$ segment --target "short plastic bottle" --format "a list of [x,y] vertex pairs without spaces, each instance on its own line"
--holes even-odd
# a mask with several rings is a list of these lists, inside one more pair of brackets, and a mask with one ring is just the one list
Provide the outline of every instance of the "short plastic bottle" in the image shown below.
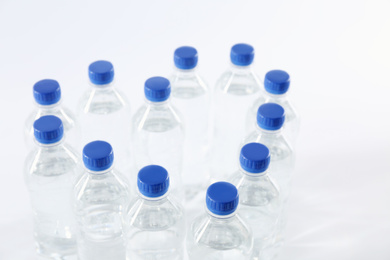
[[187,235],[187,249],[190,260],[215,260],[219,259],[230,260],[240,260],[249,259],[252,250],[253,240],[252,233],[247,225],[236,213],[237,207],[239,203],[239,196],[236,187],[230,183],[224,182],[217,182],[209,186],[206,197],[206,203],[207,207],[206,212],[194,220]]
[[35,102],[35,107],[31,114],[28,117],[25,123],[24,134],[25,132],[25,142],[27,147],[32,149],[35,146],[34,141],[34,129],[33,125],[36,120],[45,115],[54,115],[61,119],[67,139],[67,142],[75,148],[79,141],[79,127],[75,115],[67,108],[63,105],[61,95],[61,89],[59,84],[56,80],[50,79],[43,79],[34,84],[33,89],[33,94]]
[[104,141],[93,141],[86,145],[83,150],[83,160],[85,169],[76,184],[74,191],[74,210],[76,217],[79,231],[78,244],[78,252],[79,260],[105,260],[110,259],[121,260],[125,260],[125,250],[123,226],[123,215],[129,203],[129,188],[126,179],[113,167],[114,157],[113,149],[110,144]]
[[[238,151],[241,139],[246,133],[246,124],[245,120],[249,105],[253,103],[258,96],[261,95],[261,83],[259,79],[252,69],[252,64],[254,57],[254,48],[247,44],[237,44],[232,47],[230,56],[231,60],[230,68],[220,77],[215,86],[213,106],[213,118],[212,122],[213,126],[212,153],[211,173],[213,181],[220,180],[226,180],[231,170],[236,167],[237,149]],[[222,160],[225,163],[221,164]]]
[[186,130],[184,147],[183,176],[183,182],[185,186],[187,200],[191,200],[197,194],[207,185],[209,177],[209,135],[210,131],[209,127],[210,115],[210,92],[208,86],[198,72],[198,52],[194,47],[184,46],[176,49],[174,53],[174,59],[175,69],[170,78],[172,89],[172,102],[182,114],[186,125]]
[[76,259],[77,248],[76,245],[76,235],[75,224],[72,212],[72,194],[74,179],[78,171],[78,156],[70,146],[64,141],[63,132],[63,123],[57,116],[47,115],[36,120],[33,126],[36,143],[35,147],[26,159],[24,175],[25,181],[29,191],[31,203],[33,211],[34,235],[38,256],[43,259],[66,259],[64,260]]
[[284,135],[284,130],[283,126],[285,119],[285,112],[283,107],[274,103],[265,103],[258,108],[257,117],[257,128],[243,140],[242,145],[253,142],[264,144],[270,150],[271,156],[271,163],[270,168],[271,176],[279,186],[283,202],[287,200],[289,194],[293,169],[294,167],[295,156],[292,147]]
[[138,174],[137,184],[139,192],[137,198],[132,202],[125,218],[126,227],[126,254],[127,260],[182,260],[184,256],[185,226],[183,208],[180,204],[170,197],[169,190],[169,176],[167,171],[163,167],[156,165],[150,165],[141,169]]
[[[138,110],[133,118],[132,125],[132,139],[136,171],[137,172],[145,166],[153,164],[158,165],[163,165],[170,174],[170,185],[171,195],[176,197],[179,201],[183,201],[182,172],[184,137],[184,131],[183,120],[176,108],[172,106],[170,99],[171,87],[168,79],[161,77],[152,77],[145,82],[144,89],[146,99],[144,104]],[[131,178],[136,180],[136,175]]]
[[300,123],[300,119],[299,115],[297,111],[291,102],[288,96],[288,91],[290,87],[290,77],[288,73],[282,70],[272,70],[265,74],[264,85],[265,90],[264,95],[261,95],[253,104],[250,108],[247,115],[247,128],[248,132],[254,131],[256,124],[256,114],[259,106],[265,103],[275,103],[280,105],[284,108],[285,112],[284,133],[287,139],[294,147],[299,133]]
[[131,112],[129,103],[126,97],[117,87],[114,80],[114,68],[111,62],[102,60],[93,62],[88,67],[90,84],[89,88],[80,99],[78,106],[78,116],[81,128],[81,141],[80,150],[88,143],[95,140],[105,140],[111,144],[116,154],[116,167],[120,172],[127,173],[130,169],[130,134]]
[[233,173],[231,177],[231,183],[236,186],[240,195],[240,205],[239,214],[250,226],[253,232],[254,240],[254,244],[251,259],[272,259],[273,252],[272,247],[276,236],[277,224],[281,215],[282,210],[282,206],[277,186],[269,175],[267,170],[270,163],[270,154],[269,150],[265,145],[257,143],[249,143],[242,147],[240,155],[240,169]]

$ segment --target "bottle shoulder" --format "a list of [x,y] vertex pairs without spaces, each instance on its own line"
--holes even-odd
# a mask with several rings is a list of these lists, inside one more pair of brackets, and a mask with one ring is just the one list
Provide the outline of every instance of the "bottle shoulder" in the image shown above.
[[195,219],[192,225],[190,230],[192,238],[198,244],[209,247],[219,250],[227,250],[234,249],[242,247],[249,248],[251,247],[252,239],[252,234],[248,226],[244,222],[237,214],[227,219],[218,219],[213,217],[206,213]]
[[115,113],[119,111],[125,111],[130,110],[130,106],[127,97],[119,90],[113,87],[100,88],[96,87],[90,87],[82,96],[79,101],[78,108],[78,113],[87,114],[91,114],[102,115]]
[[151,231],[165,230],[179,226],[182,226],[184,223],[184,212],[182,206],[177,202],[169,197],[156,201],[152,200],[148,200],[141,198],[139,195],[134,201],[130,203],[125,218],[129,228],[135,228],[140,230]]
[[260,92],[262,84],[259,78],[253,71],[251,68],[239,68],[231,67],[222,74],[217,81],[215,86],[216,94],[221,93],[230,94],[240,96],[252,95]]
[[183,128],[183,124],[184,122],[183,117],[181,114],[172,104],[160,105],[143,104],[137,111],[134,115],[132,121],[133,132],[144,130],[150,132],[165,132],[171,130],[175,128]]
[[74,193],[76,201],[88,204],[94,204],[114,202],[119,200],[123,200],[128,201],[130,196],[129,187],[127,181],[121,174],[114,170],[112,170],[108,173],[99,175],[97,174],[92,174],[83,169],[82,173],[77,181],[74,189]]
[[208,85],[202,77],[196,72],[188,72],[176,71],[170,76],[170,80],[172,89],[172,94],[173,98],[184,99],[191,99],[196,98],[202,96],[209,96],[209,89]]

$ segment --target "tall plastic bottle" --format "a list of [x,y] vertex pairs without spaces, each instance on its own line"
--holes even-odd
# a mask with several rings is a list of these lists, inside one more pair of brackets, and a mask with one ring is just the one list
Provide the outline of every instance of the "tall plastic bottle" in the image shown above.
[[124,94],[116,87],[114,80],[114,69],[112,64],[108,61],[99,60],[90,64],[89,71],[90,86],[79,102],[78,111],[78,116],[81,127],[81,149],[88,143],[95,140],[106,140],[112,145],[116,155],[116,168],[123,173],[129,172],[130,168],[130,138],[129,134],[130,130],[131,116],[130,106],[128,101]]
[[[283,124],[285,120],[285,113],[283,107],[274,103],[265,103],[259,107],[257,115],[257,129],[247,136],[243,143],[247,143],[254,142],[261,143],[267,146],[271,154],[270,175],[276,182],[279,186],[281,199],[283,206],[281,216],[278,221],[275,241],[273,246],[276,248],[280,247],[284,242],[284,234],[287,222],[287,217],[286,206],[290,192],[292,176],[295,160],[295,155],[291,146],[283,134]],[[274,254],[276,254],[278,250],[274,250]]]
[[217,182],[208,187],[206,198],[206,212],[194,220],[187,235],[187,249],[190,260],[215,260],[219,259],[230,260],[240,260],[249,259],[252,250],[253,240],[252,233],[249,228],[236,213],[236,211],[239,201],[239,197],[238,192],[235,186],[226,182]]
[[56,116],[48,115],[40,118],[33,124],[36,144],[34,149],[26,159],[24,175],[26,184],[28,188],[34,217],[33,221],[34,225],[34,236],[37,248],[37,252],[40,259],[76,259],[76,239],[75,224],[72,212],[72,199],[73,182],[78,170],[78,157],[71,147],[64,142],[62,121]]
[[[237,151],[239,148],[242,136],[245,136],[245,118],[249,107],[261,93],[261,82],[252,70],[252,64],[254,57],[254,51],[253,47],[247,44],[237,44],[232,47],[230,56],[231,60],[230,68],[219,78],[216,85],[214,95],[214,104],[213,108],[214,112],[213,123],[214,125],[212,147],[213,145],[211,171],[213,181],[226,179],[230,173],[231,169],[236,168]],[[222,160],[225,163],[221,164]]]
[[[170,99],[171,87],[168,79],[161,77],[151,77],[145,83],[144,90],[146,99],[144,105],[141,106],[133,117],[132,126],[132,144],[133,142],[135,164],[137,172],[145,166],[153,164],[164,166],[170,174],[171,195],[183,202],[182,172],[184,133],[183,121],[177,110],[171,104]],[[136,175],[132,177],[136,180]]]
[[186,191],[186,198],[190,199],[206,187],[209,177],[208,157],[209,145],[210,97],[210,92],[208,87],[204,80],[199,75],[197,66],[198,60],[198,53],[196,49],[192,47],[184,46],[176,49],[174,53],[174,59],[175,69],[170,79],[172,90],[172,102],[182,114],[186,125],[186,131],[184,147],[183,177],[183,181]]
[[123,215],[129,203],[129,188],[126,179],[113,167],[114,157],[113,149],[110,144],[104,141],[93,141],[85,146],[83,150],[83,160],[85,168],[76,185],[74,191],[75,205],[74,210],[76,217],[79,230],[78,247],[79,260],[105,260],[110,259],[121,260],[125,260],[125,250],[123,226]]
[[242,147],[240,155],[240,169],[232,174],[231,181],[237,188],[240,195],[240,205],[239,214],[250,226],[253,232],[254,238],[254,245],[251,259],[260,259],[264,260],[272,258],[273,252],[272,247],[276,238],[277,224],[281,214],[282,206],[277,186],[269,175],[267,170],[270,162],[270,154],[269,150],[265,145],[257,143],[249,143]]
[[256,126],[256,114],[259,106],[265,103],[275,103],[280,105],[284,108],[285,112],[284,133],[287,139],[291,144],[295,145],[299,133],[300,119],[297,111],[291,102],[288,96],[288,92],[290,85],[290,77],[288,73],[282,70],[272,70],[265,74],[264,85],[265,93],[256,100],[250,108],[247,115],[247,129],[249,133],[254,130]]
[[33,111],[26,120],[24,132],[25,132],[25,142],[28,148],[32,148],[35,146],[34,141],[34,129],[33,125],[36,120],[45,115],[54,115],[61,119],[67,138],[67,142],[75,148],[79,141],[79,129],[75,115],[67,108],[63,105],[61,97],[61,89],[59,84],[56,80],[48,79],[43,79],[34,84],[33,89],[33,94],[36,106]]
[[139,192],[135,201],[131,204],[125,219],[127,234],[126,244],[127,248],[127,260],[180,260],[184,258],[184,248],[185,228],[183,208],[180,204],[170,197],[169,190],[169,177],[168,173],[163,167],[156,165],[150,165],[141,169],[138,174],[137,184]]

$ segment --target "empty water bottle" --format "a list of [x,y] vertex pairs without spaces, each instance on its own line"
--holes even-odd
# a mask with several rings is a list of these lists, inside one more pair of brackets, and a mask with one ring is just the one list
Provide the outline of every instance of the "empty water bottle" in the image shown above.
[[300,120],[297,111],[292,104],[288,96],[288,92],[290,85],[290,77],[288,73],[284,71],[280,70],[270,70],[265,76],[264,83],[265,93],[256,100],[250,108],[247,115],[247,126],[248,132],[253,131],[256,125],[256,114],[259,106],[265,103],[275,103],[280,105],[284,108],[285,112],[284,133],[287,139],[290,143],[295,144],[299,132]]
[[[254,58],[254,50],[252,46],[245,44],[237,44],[232,47],[230,56],[232,65],[219,79],[216,85],[214,96],[214,117],[213,122],[214,126],[213,135],[213,143],[211,171],[213,180],[222,180],[227,178],[230,171],[236,167],[237,149],[238,151],[242,136],[245,136],[245,116],[248,110],[248,106],[253,103],[260,93],[260,81],[253,71],[251,65]],[[222,160],[225,164],[221,164]]]
[[[145,104],[141,106],[134,116],[132,123],[132,140],[134,152],[135,165],[138,171],[145,166],[152,164],[163,165],[170,174],[170,183],[172,195],[181,200],[183,199],[182,175],[181,177],[183,152],[184,130],[182,119],[177,110],[171,104],[170,99],[171,87],[168,79],[161,77],[152,77],[145,82],[144,90],[146,99]],[[133,176],[135,180],[137,176]]]
[[186,198],[190,199],[194,196],[206,185],[209,178],[208,173],[208,156],[209,132],[210,94],[209,89],[205,82],[200,76],[197,69],[198,57],[198,53],[196,49],[192,47],[184,46],[175,50],[174,55],[175,70],[170,79],[172,90],[172,95],[173,103],[183,115],[186,126],[186,130],[184,148],[183,177],[183,182],[185,186],[186,194]]
[[25,126],[25,141],[26,145],[30,148],[34,147],[34,129],[33,125],[36,120],[43,116],[48,115],[54,115],[61,119],[66,134],[67,142],[75,148],[79,141],[79,131],[77,122],[76,118],[72,112],[63,105],[61,97],[61,89],[59,83],[55,80],[49,79],[45,79],[37,82],[33,87],[33,94],[35,101],[36,106],[33,111],[29,116],[26,121]]
[[175,200],[170,197],[169,190],[169,178],[168,173],[163,167],[156,165],[150,165],[141,169],[138,174],[137,182],[139,193],[135,201],[131,204],[125,220],[127,227],[127,239],[126,243],[127,247],[127,260],[179,260],[183,259],[184,249],[185,227],[183,209]]
[[72,210],[72,198],[73,182],[78,170],[78,157],[71,147],[64,142],[62,121],[56,116],[49,115],[42,117],[35,121],[34,126],[34,134],[36,141],[36,146],[26,159],[24,176],[30,195],[31,203],[34,215],[34,235],[38,254],[41,258],[62,259],[76,259],[76,239],[75,225]]
[[243,260],[249,258],[252,250],[253,240],[252,234],[249,228],[235,212],[239,203],[239,197],[238,192],[235,186],[226,182],[217,182],[208,187],[206,198],[206,213],[195,219],[187,235],[187,249],[190,260],[218,260],[222,259],[227,260]]
[[81,132],[82,140],[80,150],[86,144],[95,140],[106,140],[112,145],[116,155],[116,168],[120,171],[124,173],[128,172],[130,168],[129,160],[130,156],[129,148],[130,144],[130,124],[131,120],[130,107],[126,97],[116,88],[114,80],[114,69],[112,64],[107,61],[96,61],[89,65],[89,78],[91,83],[88,89],[82,97],[79,103],[78,112],[79,121],[81,126]]
[[231,178],[231,183],[236,186],[240,195],[240,205],[239,214],[250,226],[253,232],[254,240],[253,250],[251,259],[263,259],[261,260],[271,259],[272,255],[272,247],[275,240],[277,224],[281,213],[281,203],[278,188],[270,177],[267,171],[270,161],[270,154],[269,150],[265,145],[257,143],[249,143],[242,147],[240,155],[240,169],[234,173]]
[[82,175],[79,179],[74,189],[75,206],[74,210],[76,215],[79,230],[78,245],[78,250],[79,260],[105,260],[110,259],[121,260],[125,260],[125,249],[122,218],[129,201],[129,193],[127,181],[113,166],[114,158],[113,149],[109,143],[102,141],[93,141],[85,146],[83,150],[83,160],[85,169]]

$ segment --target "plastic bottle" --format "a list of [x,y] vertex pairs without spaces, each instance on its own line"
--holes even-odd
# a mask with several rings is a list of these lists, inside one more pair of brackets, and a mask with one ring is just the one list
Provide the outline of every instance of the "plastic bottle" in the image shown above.
[[90,86],[79,102],[78,112],[78,116],[81,127],[81,132],[82,140],[80,150],[86,144],[95,140],[106,140],[112,145],[116,155],[116,167],[120,172],[125,173],[129,172],[130,168],[130,131],[131,115],[130,106],[125,95],[116,88],[114,80],[114,69],[112,64],[107,61],[100,60],[90,64],[89,71]]
[[34,141],[34,129],[33,125],[36,120],[45,115],[54,115],[61,119],[67,139],[67,141],[72,147],[76,147],[79,141],[79,129],[75,115],[70,110],[63,106],[61,96],[61,89],[59,84],[56,80],[48,79],[43,79],[34,84],[33,89],[33,94],[36,106],[33,111],[26,120],[24,132],[25,132],[25,142],[27,147],[32,149],[35,146]]
[[132,144],[133,142],[135,164],[137,172],[145,166],[153,164],[164,166],[170,174],[171,195],[176,197],[179,201],[183,201],[182,173],[184,130],[182,118],[177,111],[171,104],[169,97],[170,97],[171,87],[168,79],[161,77],[151,77],[145,83],[144,90],[146,99],[145,104],[141,106],[133,117],[132,126]]
[[275,240],[277,226],[281,213],[281,203],[278,188],[270,177],[267,171],[270,161],[270,154],[269,150],[265,145],[257,143],[249,143],[242,147],[240,155],[240,169],[232,174],[231,181],[237,188],[240,195],[240,205],[239,214],[250,226],[253,232],[254,238],[254,245],[251,259],[271,259],[272,255],[272,247]]
[[182,114],[186,125],[186,130],[184,147],[183,176],[183,182],[185,186],[186,193],[186,197],[189,201],[207,185],[209,177],[208,158],[209,142],[210,98],[210,92],[208,87],[204,80],[200,77],[197,67],[198,59],[198,53],[196,49],[192,47],[185,46],[175,49],[174,56],[175,70],[170,79],[172,90],[172,102]]
[[257,128],[245,138],[242,144],[245,144],[253,142],[260,143],[266,145],[270,151],[271,155],[271,163],[270,168],[271,176],[279,186],[283,201],[286,201],[289,193],[291,182],[291,176],[293,171],[295,158],[294,155],[293,150],[284,135],[284,130],[282,127],[285,120],[285,113],[283,107],[274,103],[265,103],[258,108],[257,117]]
[[[220,180],[226,180],[232,169],[236,168],[237,154],[242,136],[245,136],[246,132],[245,118],[248,110],[248,106],[253,103],[260,93],[261,85],[260,81],[253,71],[251,65],[254,58],[254,50],[252,46],[245,44],[237,44],[232,47],[230,56],[232,64],[228,70],[221,76],[217,82],[214,95],[214,117],[213,122],[214,126],[213,135],[211,172],[213,181]],[[222,160],[225,164],[221,164]]]
[[74,209],[77,220],[79,230],[78,249],[79,260],[105,260],[110,259],[121,260],[125,260],[125,249],[122,218],[130,199],[127,181],[113,166],[114,157],[113,150],[110,144],[104,141],[93,141],[85,146],[83,150],[83,160],[85,169],[82,175],[79,179],[74,189],[75,207]]
[[56,116],[49,115],[42,117],[35,121],[34,126],[34,134],[36,141],[36,146],[26,159],[24,175],[26,184],[30,194],[31,203],[34,215],[34,236],[37,248],[37,252],[40,258],[65,259],[76,259],[76,239],[75,224],[72,212],[72,199],[73,182],[78,170],[78,157],[71,147],[64,142],[62,121]]
[[266,145],[270,151],[271,155],[270,171],[270,175],[278,185],[280,190],[280,195],[282,203],[282,212],[277,224],[276,237],[273,247],[275,248],[274,253],[275,255],[277,253],[277,249],[284,243],[284,234],[287,223],[287,217],[286,206],[290,192],[292,176],[295,160],[295,155],[291,146],[283,134],[283,128],[282,128],[285,118],[284,109],[280,105],[273,103],[265,103],[259,107],[257,115],[257,122],[258,126],[256,130],[250,134],[245,139],[243,143],[257,142]]
[[187,249],[190,260],[217,260],[221,259],[228,260],[238,260],[249,259],[252,250],[253,240],[252,233],[249,228],[236,213],[236,211],[239,201],[239,197],[238,192],[235,186],[226,182],[216,182],[207,189],[206,202],[207,208],[205,213],[194,220],[187,235]]
[[169,178],[168,173],[163,167],[156,165],[150,165],[141,169],[138,174],[137,184],[139,192],[137,198],[131,205],[126,216],[125,221],[127,228],[127,239],[126,243],[127,247],[127,260],[181,260],[184,256],[184,248],[185,228],[183,207],[170,197],[169,190]]
[[284,108],[285,112],[284,133],[288,141],[295,146],[296,140],[299,133],[300,119],[296,109],[295,109],[288,96],[288,92],[290,85],[290,77],[288,73],[282,70],[270,70],[265,76],[264,83],[265,93],[256,100],[250,108],[247,115],[247,126],[248,132],[254,131],[256,124],[256,114],[259,106],[265,103],[275,103],[280,105]]

